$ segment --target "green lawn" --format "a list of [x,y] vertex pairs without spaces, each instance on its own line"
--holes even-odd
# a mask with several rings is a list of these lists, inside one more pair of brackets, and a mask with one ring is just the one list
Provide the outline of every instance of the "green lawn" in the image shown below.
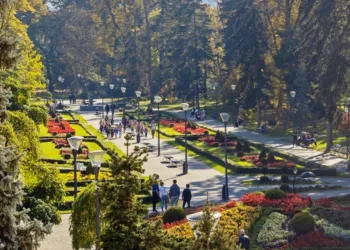
[[66,113],[60,113],[60,116],[62,116],[64,120],[73,120],[73,118],[70,114]]
[[80,124],[70,124],[70,125],[75,131],[75,135],[78,136],[90,136],[90,134],[85,130],[87,129],[83,128]]
[[43,137],[47,137],[52,136],[48,131],[48,129],[45,125],[41,124],[39,126],[39,136]]

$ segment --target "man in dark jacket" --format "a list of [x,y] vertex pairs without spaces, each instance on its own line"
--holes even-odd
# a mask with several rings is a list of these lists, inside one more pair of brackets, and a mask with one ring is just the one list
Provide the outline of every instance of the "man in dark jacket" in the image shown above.
[[178,185],[177,186],[177,181],[175,180],[173,180],[173,184],[170,188],[170,189],[169,193],[171,202],[171,206],[177,206],[178,204],[178,202],[180,194],[180,189]]
[[182,197],[183,201],[183,207],[184,209],[187,202],[188,208],[190,208],[190,201],[192,197],[191,191],[190,189],[190,185],[188,184],[186,184],[186,187],[183,191]]
[[239,245],[241,249],[248,250],[250,250],[250,240],[249,238],[245,233],[244,229],[241,229],[240,231],[240,235],[238,245]]
[[105,106],[105,111],[107,115],[107,117],[110,109],[110,108],[108,104]]

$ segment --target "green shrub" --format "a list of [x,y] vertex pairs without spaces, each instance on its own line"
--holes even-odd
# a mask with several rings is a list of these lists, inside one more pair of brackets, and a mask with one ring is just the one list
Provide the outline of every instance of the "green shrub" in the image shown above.
[[243,151],[249,153],[251,152],[251,148],[250,147],[249,142],[245,142],[243,145]]
[[261,162],[261,160],[266,158],[267,154],[266,153],[266,149],[264,149],[266,148],[262,149],[259,155],[259,159]]
[[268,172],[268,168],[267,167],[263,167],[261,170],[261,173],[265,176]]
[[291,221],[291,225],[294,231],[298,234],[305,234],[309,232],[314,231],[316,224],[315,219],[307,212],[300,212],[293,217]]
[[265,183],[269,181],[269,178],[268,177],[264,175],[265,176],[261,176],[260,178],[260,182],[261,182]]
[[66,160],[71,159],[71,154],[64,154],[63,158]]
[[281,181],[284,183],[288,183],[289,182],[289,178],[288,175],[282,175],[281,177]]
[[243,150],[243,145],[239,142],[241,141],[237,141],[236,150],[238,152]]
[[268,162],[270,163],[274,163],[276,160],[274,155],[271,151],[268,155]]
[[163,216],[163,223],[171,223],[177,221],[179,221],[186,218],[186,215],[183,208],[177,207],[172,207],[166,211]]
[[268,190],[265,195],[265,196],[267,199],[276,200],[281,199],[286,197],[286,193],[283,191],[279,189],[274,189],[272,190]]
[[244,152],[242,151],[238,151],[237,154],[238,157],[243,157],[244,156]]
[[290,190],[290,188],[288,184],[283,184],[280,186],[280,190],[284,191],[285,192],[289,192]]

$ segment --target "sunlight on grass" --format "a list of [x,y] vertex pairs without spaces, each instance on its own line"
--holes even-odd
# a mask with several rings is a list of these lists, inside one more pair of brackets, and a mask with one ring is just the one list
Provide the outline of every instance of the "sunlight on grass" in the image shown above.
[[70,124],[70,125],[75,131],[75,135],[78,136],[90,136],[90,134],[79,124]]
[[45,125],[41,124],[39,126],[39,136],[43,137],[47,137],[52,136],[48,131],[48,129]]
[[51,142],[42,142],[40,144],[42,151],[41,157],[43,158],[58,159],[63,159],[61,155],[60,154],[60,149],[55,148],[55,144]]

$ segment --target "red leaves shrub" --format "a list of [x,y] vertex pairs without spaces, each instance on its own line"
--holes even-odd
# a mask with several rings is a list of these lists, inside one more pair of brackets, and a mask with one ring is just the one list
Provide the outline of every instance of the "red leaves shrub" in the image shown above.
[[226,204],[225,206],[227,209],[235,207],[237,204],[238,203],[234,200],[231,201],[227,203]]
[[59,122],[54,121],[56,120],[52,120],[48,121],[47,125],[49,133],[54,134],[60,134],[75,133],[75,130],[70,126],[69,122],[62,120]]
[[287,194],[286,198],[281,199],[277,200],[272,200],[266,199],[264,194],[258,193],[250,193],[245,195],[241,198],[241,200],[244,205],[253,206],[261,206],[279,208],[281,209],[283,213],[287,214],[294,213],[301,210],[306,207],[310,206],[310,199],[308,198],[293,194]]
[[324,207],[331,207],[333,206],[333,202],[331,198],[322,198],[315,201],[315,203],[316,205]]
[[187,222],[187,219],[184,219],[182,220],[170,223],[167,223],[163,224],[163,229],[167,229],[171,228],[175,226],[179,226]]
[[[185,123],[184,121],[178,122],[171,120],[164,119],[160,121],[160,124],[164,126],[171,127],[176,131],[183,134],[185,133]],[[187,128],[187,133],[192,134],[200,135],[204,134],[207,130],[203,128],[196,126],[196,128],[195,129]]]
[[[283,160],[284,161],[279,161],[272,163],[267,164],[266,167],[271,168],[295,168],[296,166],[296,164],[292,162],[285,161]],[[265,165],[261,162],[260,163],[259,156],[257,155],[247,155],[249,156],[244,156],[239,159],[242,161],[251,162],[252,160],[257,167],[261,167]]]
[[217,142],[207,142],[207,145],[210,147],[219,147],[219,143]]
[[267,167],[270,168],[295,168],[296,166],[296,164],[295,163],[282,161],[283,162],[279,162],[271,163],[267,164]]
[[342,247],[346,245],[343,241],[336,239],[331,239],[328,237],[322,232],[319,232],[315,231],[299,237],[293,242],[283,247],[282,249],[307,249],[314,248],[312,249],[319,247],[323,249],[323,248],[328,247]]
[[257,155],[247,155],[249,156],[244,156],[239,159],[242,161],[250,162],[253,161],[254,163],[259,161],[259,156]]
[[207,137],[199,138],[198,141],[205,142],[215,142],[215,136],[205,136]]

